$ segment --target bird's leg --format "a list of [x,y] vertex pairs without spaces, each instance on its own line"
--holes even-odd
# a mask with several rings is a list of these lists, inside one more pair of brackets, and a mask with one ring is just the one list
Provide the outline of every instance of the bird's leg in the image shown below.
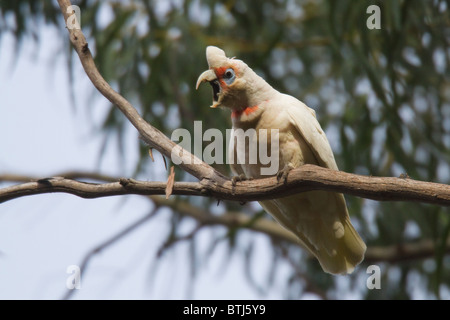
[[289,163],[285,165],[283,169],[280,170],[277,174],[277,180],[279,184],[281,180],[282,182],[283,183],[287,183],[287,178],[290,171],[294,168],[292,164]]

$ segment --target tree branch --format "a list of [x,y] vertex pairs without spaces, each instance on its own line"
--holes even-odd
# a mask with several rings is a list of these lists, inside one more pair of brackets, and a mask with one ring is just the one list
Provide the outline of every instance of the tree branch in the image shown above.
[[[276,240],[299,245],[298,239],[290,232],[283,228],[275,221],[264,218],[254,220],[252,216],[236,212],[230,212],[220,215],[214,215],[185,201],[177,201],[157,196],[149,196],[157,207],[168,207],[177,212],[185,216],[191,217],[203,225],[219,225],[231,228],[243,228],[262,233],[267,235]],[[433,257],[436,253],[436,244],[431,240],[426,239],[415,242],[382,246],[368,246],[364,260],[364,264],[371,264],[381,262],[397,263],[407,261],[418,260]],[[444,254],[450,254],[450,238],[445,245]]]
[[[159,208],[157,206],[148,214],[140,218],[125,228],[121,231],[105,241],[100,244],[96,246],[88,252],[84,258],[81,263],[80,270],[81,274],[85,275],[86,270],[92,258],[103,250],[120,240],[140,226],[145,222],[153,217]],[[63,298],[64,300],[68,300],[77,290],[67,290]]]
[[[380,262],[398,263],[406,261],[418,260],[433,257],[436,253],[436,244],[431,240],[426,239],[415,242],[398,244],[386,246],[372,246],[368,248],[364,259],[364,263],[369,264]],[[445,254],[450,254],[450,240],[449,238],[445,245],[443,252]]]
[[[291,233],[272,220],[263,218],[254,220],[251,216],[237,212],[228,212],[222,215],[214,215],[185,201],[177,201],[151,194],[165,195],[165,182],[145,182],[121,178],[95,173],[74,171],[57,174],[54,178],[39,179],[25,175],[11,174],[0,175],[0,182],[25,182],[18,185],[0,189],[0,203],[8,200],[26,195],[53,192],[65,192],[88,198],[124,194],[135,194],[140,187],[143,194],[149,195],[150,200],[158,207],[168,207],[181,214],[194,219],[203,225],[219,225],[231,228],[243,228],[262,233],[267,235],[274,239],[298,245],[297,238]],[[368,246],[365,257],[365,263],[375,263],[381,261],[394,263],[411,260],[421,259],[434,256],[436,249],[434,243],[428,239],[420,242],[386,246]],[[200,193],[195,195],[201,195],[202,188],[200,183],[183,183],[179,182],[174,185],[173,193],[178,194],[182,190],[184,185],[193,186],[188,189]],[[405,182],[415,184],[412,179],[362,177],[370,180],[374,179],[377,181],[381,179],[386,185],[386,179],[395,181],[391,187],[394,191],[398,188],[395,182],[400,183]],[[118,181],[131,181],[134,190],[126,190]],[[77,181],[73,179],[86,179],[107,182],[103,184],[97,184]],[[239,189],[241,184],[254,183],[261,186],[261,180],[239,182],[235,189]],[[298,170],[302,176],[302,170],[309,167],[305,166],[290,172],[295,175]],[[450,253],[450,239],[446,246],[445,253]],[[297,182],[292,180],[288,177],[287,187]],[[443,191],[448,189],[448,185],[430,184],[444,187]],[[389,194],[388,200],[393,200],[392,193],[386,190]],[[324,168],[313,166],[309,166],[315,170]],[[343,173],[324,169],[339,175]],[[344,173],[355,180],[354,175]],[[270,183],[263,188],[269,188]],[[364,193],[364,187],[359,190]],[[83,190],[76,190],[79,186]],[[344,182],[346,188],[348,182]]]
[[194,219],[204,226],[220,225],[231,229],[236,228],[243,228],[262,233],[267,235],[274,239],[288,242],[299,245],[299,242],[297,238],[294,234],[283,228],[277,222],[264,218],[254,220],[252,216],[238,212],[230,212],[220,215],[214,215],[209,213],[208,211],[193,205],[185,201],[176,201],[157,196],[150,196],[151,201],[156,205],[160,207],[168,207],[184,216],[190,217]]
[[[315,190],[332,191],[380,201],[410,201],[421,202],[445,206],[450,206],[450,185],[399,178],[387,177],[369,177],[337,171],[312,165],[305,165],[291,171],[285,183],[278,182],[274,177],[238,182],[234,187],[230,180],[220,184],[197,182],[174,182],[172,195],[206,196],[223,200],[242,201],[250,201],[274,199],[298,193]],[[33,181],[0,189],[0,203],[13,199],[29,195],[58,192],[69,193],[84,198],[96,198],[110,196],[131,194],[150,195],[165,195],[166,182],[148,182],[125,178],[121,178],[112,182],[103,184],[82,182],[70,179],[65,176],[57,176],[52,178],[40,179],[32,179]],[[0,181],[17,180],[18,176],[0,175]],[[90,178],[97,178],[93,174]]]
[[[142,118],[134,107],[123,97],[111,88],[98,71],[88,46],[88,44],[81,29],[72,28],[68,28],[70,40],[78,55],[85,71],[90,80],[103,96],[107,98],[112,104],[116,105],[138,131],[142,140],[150,146],[150,148],[154,148],[164,155],[170,158],[172,153],[173,147],[178,146],[160,131],[148,123]],[[179,165],[182,169],[191,174],[200,180],[211,181],[215,183],[222,183],[230,179],[213,168],[209,165],[202,161],[186,150],[183,150],[181,157],[184,161]],[[71,9],[67,13],[67,9],[71,4],[70,0],[57,0],[64,17],[65,22],[72,14]]]

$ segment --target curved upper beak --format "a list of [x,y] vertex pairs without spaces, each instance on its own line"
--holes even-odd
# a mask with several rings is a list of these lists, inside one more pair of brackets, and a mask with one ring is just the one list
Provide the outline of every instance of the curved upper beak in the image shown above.
[[217,77],[214,71],[215,70],[209,69],[201,74],[198,79],[196,85],[196,89],[198,89],[199,85],[204,82],[208,81],[209,82],[213,81],[217,79]]
[[201,74],[198,79],[196,84],[196,88],[197,90],[201,83],[205,82],[209,82],[212,87],[213,91],[213,103],[210,108],[217,108],[220,104],[219,99],[220,101],[219,96],[221,92],[221,88],[219,82],[219,81],[213,69],[209,69]]

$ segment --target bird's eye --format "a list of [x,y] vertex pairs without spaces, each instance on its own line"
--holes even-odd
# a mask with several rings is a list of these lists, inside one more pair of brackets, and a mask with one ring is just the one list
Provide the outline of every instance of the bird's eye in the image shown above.
[[226,70],[223,76],[223,78],[228,85],[232,83],[235,79],[235,73],[233,69],[231,68],[230,68]]
[[234,74],[232,70],[233,69],[228,69],[225,74],[226,79],[227,78],[231,78]]

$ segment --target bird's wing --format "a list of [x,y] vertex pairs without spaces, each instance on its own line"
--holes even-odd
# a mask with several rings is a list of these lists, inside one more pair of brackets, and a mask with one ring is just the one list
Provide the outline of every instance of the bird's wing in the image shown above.
[[[341,193],[336,193],[321,191],[311,191],[304,193],[268,201],[264,201],[263,206],[284,226],[298,236],[304,246],[318,258],[324,270],[331,273],[350,273],[363,258],[366,246],[351,224],[347,210],[344,197]],[[315,116],[314,111],[298,100],[290,96],[284,95],[280,101],[283,109],[288,114],[288,120],[303,138],[320,166],[336,170],[338,169],[331,147],[325,134]]]
[[304,104],[295,98],[285,95],[284,99],[287,103],[282,106],[286,111],[293,126],[296,128],[310,148],[317,160],[320,166],[336,170],[338,169],[330,144],[325,134],[315,116],[315,112]]

